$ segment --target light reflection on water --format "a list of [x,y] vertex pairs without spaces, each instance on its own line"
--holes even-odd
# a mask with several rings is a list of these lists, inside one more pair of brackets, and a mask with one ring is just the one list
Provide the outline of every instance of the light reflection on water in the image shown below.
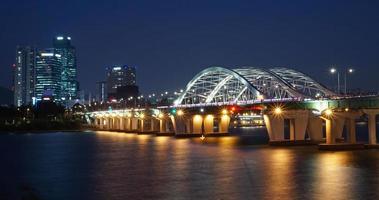
[[[101,131],[94,133],[63,133],[20,135],[0,135],[0,158],[4,161],[0,169],[0,197],[10,197],[15,200],[20,196],[20,192],[34,193],[44,199],[139,199],[143,198],[164,199],[378,199],[379,175],[379,157],[378,150],[331,152],[320,152],[315,146],[297,147],[268,147],[264,142],[267,138],[260,128],[251,133],[218,138],[206,137],[205,141],[199,138],[183,139]],[[26,190],[19,189],[26,185]]]

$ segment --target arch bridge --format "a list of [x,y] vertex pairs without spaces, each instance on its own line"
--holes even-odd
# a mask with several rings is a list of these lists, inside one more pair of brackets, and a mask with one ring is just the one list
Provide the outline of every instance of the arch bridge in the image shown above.
[[[301,141],[310,140],[319,142],[323,140],[323,134],[326,134],[326,144],[333,145],[341,138],[344,128],[348,132],[344,142],[355,145],[355,124],[357,119],[364,117],[368,118],[369,144],[376,145],[376,117],[379,113],[379,97],[364,97],[345,98],[338,95],[302,72],[283,67],[266,68],[250,67],[244,67],[233,69],[229,69],[221,67],[210,67],[200,72],[189,82],[184,90],[171,106],[146,109],[134,109],[115,111],[104,111],[91,113],[98,129],[145,132],[143,131],[157,132],[161,134],[172,132],[177,136],[186,135],[228,134],[232,120],[243,111],[258,111],[264,120],[271,142],[294,141]],[[285,121],[289,122],[290,137],[285,139],[284,128]]]

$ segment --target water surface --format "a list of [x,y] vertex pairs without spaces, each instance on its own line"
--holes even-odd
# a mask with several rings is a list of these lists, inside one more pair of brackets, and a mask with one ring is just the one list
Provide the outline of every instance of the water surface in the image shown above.
[[214,199],[379,199],[379,150],[369,150],[330,152],[318,151],[316,146],[291,147],[270,147],[265,144],[268,138],[264,128],[237,130],[238,136],[200,139],[180,139],[121,133],[103,132],[35,134],[15,135],[0,135],[0,199],[63,199]]

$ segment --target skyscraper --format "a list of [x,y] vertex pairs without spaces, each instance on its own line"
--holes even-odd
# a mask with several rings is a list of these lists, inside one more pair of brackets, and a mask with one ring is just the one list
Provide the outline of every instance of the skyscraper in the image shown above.
[[54,48],[51,48],[39,51],[36,56],[36,65],[35,72],[36,76],[35,93],[37,100],[41,100],[43,96],[53,96],[56,100],[60,101],[63,97],[61,93],[61,84],[62,64],[61,60],[62,56],[56,52]]
[[32,99],[35,95],[35,89],[34,91],[35,83],[35,67],[36,63],[35,56],[36,52],[35,48],[28,46],[23,47],[19,45],[16,50],[16,62],[13,66],[14,74],[14,105],[17,106],[22,106],[20,105],[31,103]]
[[68,100],[74,98],[78,97],[78,90],[77,73],[76,56],[76,52],[75,47],[71,45],[71,37],[67,37],[59,36],[54,38],[53,42],[53,46],[57,54],[61,55],[62,70],[61,73],[61,97]]
[[132,86],[136,85],[136,71],[135,67],[131,67],[126,65],[124,66],[117,66],[109,67],[106,69],[107,73],[107,88],[108,94],[114,94],[117,92],[117,88],[123,86]]
[[136,68],[134,67],[129,66],[125,65],[126,66],[118,66],[108,67],[106,71],[107,71],[106,76],[107,94],[107,98],[112,99],[124,99],[133,96],[133,97],[137,96],[139,92],[138,87],[136,84]]

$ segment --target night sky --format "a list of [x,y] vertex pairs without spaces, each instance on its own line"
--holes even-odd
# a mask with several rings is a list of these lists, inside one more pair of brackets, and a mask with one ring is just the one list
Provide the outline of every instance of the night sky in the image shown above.
[[71,36],[73,44],[77,48],[78,76],[82,90],[95,91],[95,82],[105,79],[105,67],[116,64],[124,64],[137,66],[138,83],[145,94],[155,91],[173,90],[185,87],[186,83],[199,71],[209,66],[216,65],[232,68],[236,66],[286,66],[295,68],[309,74],[326,85],[331,86],[337,81],[328,73],[329,65],[336,64],[342,67],[353,66],[356,71],[349,79],[350,87],[375,91],[379,91],[379,3],[367,0],[357,1],[306,0],[276,1],[263,0],[259,1],[248,0],[242,1],[233,0],[223,1],[190,0],[186,1],[178,0],[149,1],[145,0],[126,1],[64,0],[57,1],[39,0],[2,0],[0,6],[0,85],[10,87],[12,79],[11,66],[14,62],[16,45],[34,45],[40,48],[51,47],[53,37],[59,34]]

